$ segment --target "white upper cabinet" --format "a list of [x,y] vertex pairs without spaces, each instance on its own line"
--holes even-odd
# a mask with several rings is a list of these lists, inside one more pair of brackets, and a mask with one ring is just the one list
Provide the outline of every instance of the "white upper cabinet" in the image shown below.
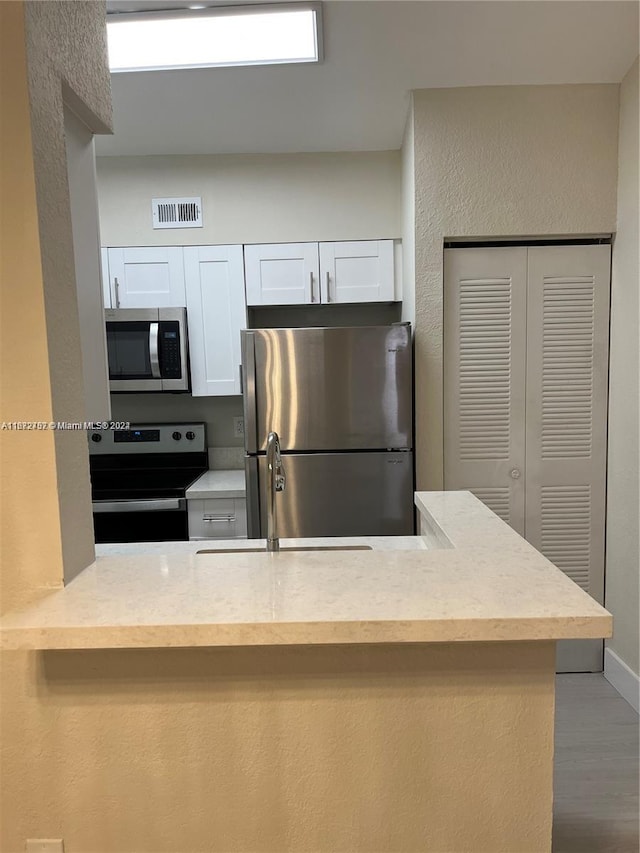
[[392,240],[377,241],[338,242],[320,243],[319,248],[322,304],[338,303],[389,302],[394,301],[394,253]]
[[244,247],[245,259],[247,305],[287,305],[320,303],[320,295],[318,243],[292,243],[289,244],[248,245]]
[[241,360],[240,331],[246,327],[246,313],[242,245],[224,246],[184,247],[184,257],[192,391],[192,396],[225,396],[241,394],[240,370]]
[[186,306],[183,254],[183,247],[137,247],[133,248],[108,248],[108,257],[111,303],[112,308],[137,308],[182,307]]
[[103,306],[106,310],[112,308],[112,302],[110,286],[109,264],[108,257],[108,249],[104,248],[101,248],[101,270],[102,282]]
[[374,241],[248,245],[244,247],[247,300],[247,305],[300,305],[342,303],[389,302],[395,299],[394,262],[393,240]]

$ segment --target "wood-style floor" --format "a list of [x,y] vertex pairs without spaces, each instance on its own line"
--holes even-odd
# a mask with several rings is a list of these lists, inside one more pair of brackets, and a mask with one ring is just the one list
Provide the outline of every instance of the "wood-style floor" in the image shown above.
[[614,689],[601,674],[572,674],[557,676],[553,849],[554,853],[638,853],[640,849],[639,818],[639,751],[638,716],[633,709]]

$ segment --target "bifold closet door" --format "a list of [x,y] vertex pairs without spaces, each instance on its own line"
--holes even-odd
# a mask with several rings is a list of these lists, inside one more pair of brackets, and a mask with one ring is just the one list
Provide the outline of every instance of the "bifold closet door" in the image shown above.
[[[599,602],[604,600],[605,517],[610,274],[610,245],[589,245],[558,247],[532,247],[528,249],[526,452],[526,504],[525,533],[527,540]],[[602,642],[559,644],[559,668],[563,670],[602,669]]]
[[[445,330],[444,353],[445,403],[445,489],[469,489],[595,599],[603,602],[610,271],[610,246],[604,245],[468,248],[445,250]],[[558,642],[559,671],[597,671],[602,669],[602,641]]]
[[444,480],[446,489],[468,489],[519,533],[525,536],[525,412],[527,247],[489,248],[480,247],[471,249],[445,249],[444,332],[444,377],[445,389],[444,412]]

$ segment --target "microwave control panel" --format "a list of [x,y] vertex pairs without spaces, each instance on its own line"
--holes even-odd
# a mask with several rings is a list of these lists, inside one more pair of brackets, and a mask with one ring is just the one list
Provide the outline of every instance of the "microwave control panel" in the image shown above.
[[182,377],[180,351],[180,340],[179,323],[166,321],[161,323],[160,327],[159,342],[161,371],[163,378],[172,379],[178,379]]

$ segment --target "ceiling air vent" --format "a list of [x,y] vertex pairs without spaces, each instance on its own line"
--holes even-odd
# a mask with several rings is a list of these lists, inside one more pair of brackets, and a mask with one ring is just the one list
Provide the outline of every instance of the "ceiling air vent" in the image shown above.
[[194,197],[190,198],[160,198],[152,199],[153,229],[179,228],[193,228],[202,227],[202,210],[201,197]]

